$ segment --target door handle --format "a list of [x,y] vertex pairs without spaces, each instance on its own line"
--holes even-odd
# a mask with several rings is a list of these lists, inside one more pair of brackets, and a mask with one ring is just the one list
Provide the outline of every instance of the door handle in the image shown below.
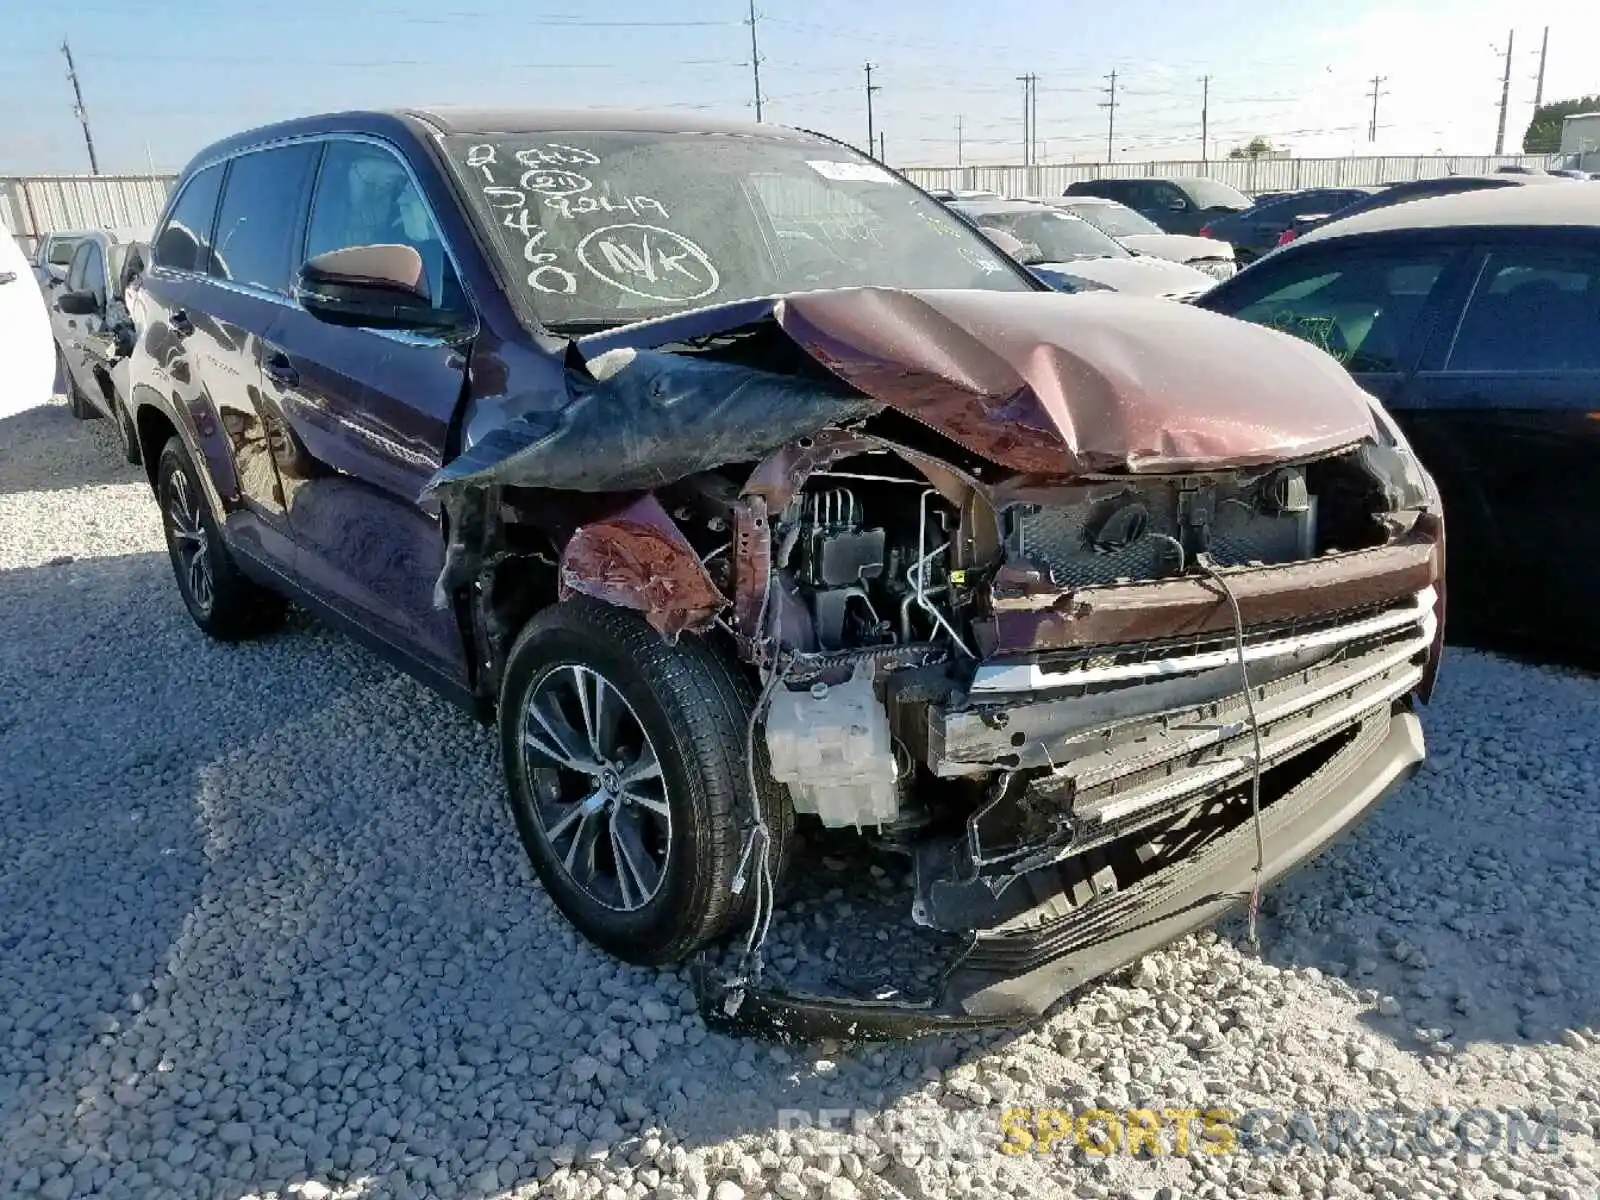
[[264,358],[262,370],[265,375],[281,386],[292,387],[299,382],[298,372],[287,355],[280,351],[272,351]]
[[171,329],[180,337],[188,337],[194,333],[195,328],[184,310],[178,310],[171,314],[168,323]]
[[12,271],[0,271],[0,286],[14,282],[18,277],[16,272]]

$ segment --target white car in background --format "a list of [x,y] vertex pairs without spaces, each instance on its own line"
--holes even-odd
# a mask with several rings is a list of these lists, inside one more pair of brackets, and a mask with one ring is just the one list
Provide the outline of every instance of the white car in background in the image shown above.
[[1070,292],[1108,290],[1129,294],[1189,301],[1216,284],[1214,276],[1166,259],[1134,253],[1090,223],[1056,207],[1028,200],[954,202],[948,206],[1054,289]]
[[1062,197],[1042,198],[1040,202],[1078,217],[1092,224],[1131,251],[1183,264],[1204,272],[1219,281],[1231,278],[1238,270],[1233,246],[1226,242],[1200,236],[1168,233],[1136,211],[1114,200],[1086,195],[1071,195]]
[[43,296],[29,261],[9,231],[0,226],[0,419],[49,402],[54,390],[55,360],[50,323]]

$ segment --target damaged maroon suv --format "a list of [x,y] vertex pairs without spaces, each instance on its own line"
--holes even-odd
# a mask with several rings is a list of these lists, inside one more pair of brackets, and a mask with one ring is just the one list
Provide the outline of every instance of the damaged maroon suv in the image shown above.
[[[1384,412],[1328,356],[1289,336],[1156,299],[1051,293],[902,178],[831,139],[778,128],[599,113],[410,111],[311,117],[213,145],[186,170],[159,228],[136,312],[133,411],[183,602],[205,632],[229,640],[270,629],[289,600],[324,616],[499,726],[510,805],[527,852],[554,902],[589,939],[631,962],[697,961],[708,1015],[754,1029],[867,1032],[1027,1020],[1079,985],[1223,913],[1340,835],[1424,758],[1414,703],[1432,688],[1442,625],[1443,520],[1434,486]],[[880,888],[898,907],[868,946],[915,951],[914,978],[874,979],[838,960],[808,974],[771,933],[786,897],[830,869],[796,847],[805,832],[901,857]]]

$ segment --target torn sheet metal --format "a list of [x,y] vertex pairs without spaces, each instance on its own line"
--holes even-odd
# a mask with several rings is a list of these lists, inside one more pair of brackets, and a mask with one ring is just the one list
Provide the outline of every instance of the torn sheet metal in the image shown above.
[[725,464],[757,460],[774,449],[820,428],[864,417],[878,406],[844,388],[680,354],[627,348],[610,351],[587,365],[574,347],[565,372],[566,397],[559,403],[528,411],[482,437],[431,479],[426,492],[449,491],[485,483],[591,492],[649,490]]
[[[753,461],[807,435],[894,407],[1000,467],[1056,479],[1100,473],[1158,473],[1239,468],[1312,457],[1378,437],[1370,400],[1337,363],[1292,337],[1189,307],[1136,297],[858,288],[797,294],[770,301],[770,320],[834,377],[801,378],[689,353],[636,348],[629,341],[670,346],[678,334],[704,337],[710,309],[621,328],[570,346],[563,392],[487,432],[429,482],[429,492],[487,483],[595,492],[651,489],[724,464]],[[760,320],[746,303],[726,315],[741,330]],[[606,349],[586,363],[585,349]]]
[[[1233,628],[1232,610],[1220,588],[1208,580],[1192,576],[1125,584],[1085,587],[1065,592],[1039,578],[1030,583],[1010,569],[996,581],[991,620],[980,629],[980,643],[990,655],[1021,650],[1067,649],[1219,632]],[[1246,626],[1273,624],[1320,613],[1354,610],[1411,597],[1438,582],[1439,561],[1429,531],[1393,544],[1306,561],[1226,571]]]
[[729,602],[713,583],[694,550],[656,499],[646,495],[612,517],[580,527],[567,542],[560,563],[560,589],[563,600],[574,592],[642,613],[654,628],[669,640],[686,631],[703,631]]
[[906,291],[866,288],[793,295],[776,303],[775,317],[788,335],[836,375],[875,399],[913,416],[969,450],[1012,470],[1060,478],[1105,472],[1159,473],[1244,467],[1319,455],[1377,437],[1368,397],[1336,362],[1296,339],[1194,308],[1137,297],[965,291]]

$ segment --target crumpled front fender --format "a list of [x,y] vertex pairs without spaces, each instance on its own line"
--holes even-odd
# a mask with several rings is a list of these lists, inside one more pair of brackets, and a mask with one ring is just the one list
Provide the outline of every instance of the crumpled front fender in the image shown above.
[[559,586],[562,599],[576,593],[641,613],[663,637],[674,639],[685,631],[705,631],[729,601],[716,587],[695,551],[654,496],[646,495],[612,516],[580,527],[567,542],[560,560]]

